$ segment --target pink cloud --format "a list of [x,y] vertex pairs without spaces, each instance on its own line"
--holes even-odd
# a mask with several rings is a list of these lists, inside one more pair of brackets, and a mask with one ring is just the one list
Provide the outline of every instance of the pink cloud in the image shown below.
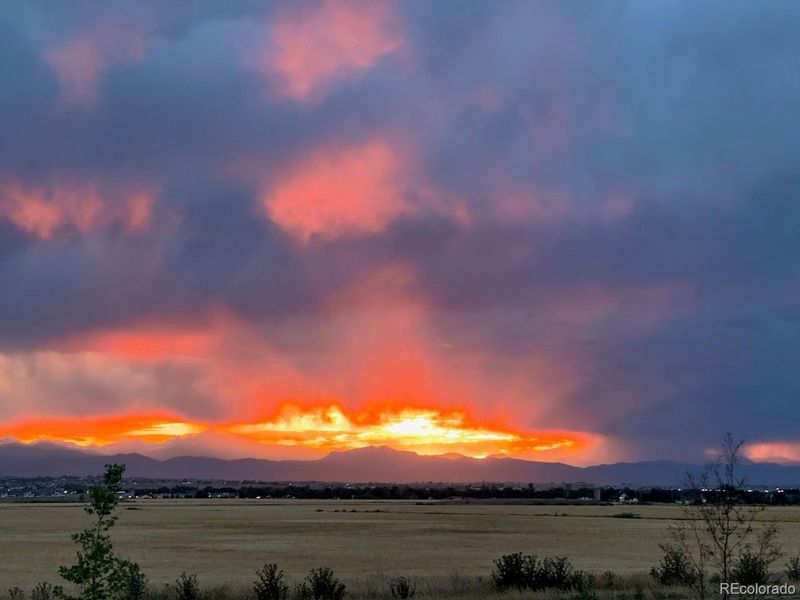
[[27,185],[16,182],[0,183],[0,219],[6,219],[20,229],[41,239],[50,239],[59,228],[67,226],[83,232],[114,224],[119,225],[129,233],[141,230],[148,224],[153,198],[152,192],[143,190],[127,192],[118,197],[111,199],[101,192],[99,186],[93,183],[44,186]]
[[793,463],[800,463],[800,442],[794,441],[774,441],[772,442],[763,442],[748,444],[743,449],[745,456],[749,459],[756,462]]
[[278,14],[272,30],[273,37],[271,46],[259,59],[259,68],[265,75],[276,82],[279,91],[283,96],[299,101],[308,101],[316,98],[335,83],[359,78],[380,58],[396,51],[403,45],[403,39],[397,29],[395,16],[389,3],[381,1],[370,2],[354,0],[325,0],[311,7],[283,9]]
[[393,148],[383,141],[375,141],[362,145],[318,151],[298,162],[263,198],[264,207],[269,218],[281,227],[305,242],[314,235],[332,239],[346,234],[373,233],[381,231],[395,218],[410,211],[411,207],[403,196],[403,168],[401,159]]
[[144,56],[146,49],[146,41],[141,33],[127,26],[106,23],[89,28],[66,40],[50,46],[44,54],[45,61],[54,69],[59,82],[61,103],[65,106],[89,106],[97,102],[99,83],[105,71],[115,65],[134,63]]

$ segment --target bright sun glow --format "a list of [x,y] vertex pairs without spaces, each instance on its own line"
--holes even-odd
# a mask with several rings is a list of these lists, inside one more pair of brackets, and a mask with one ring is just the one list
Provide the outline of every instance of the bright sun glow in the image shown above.
[[348,413],[338,405],[308,407],[286,404],[273,417],[253,422],[220,424],[187,421],[164,415],[124,416],[85,419],[75,418],[20,422],[0,427],[0,437],[10,437],[24,442],[43,441],[58,441],[84,446],[101,446],[133,440],[155,444],[208,432],[244,439],[268,446],[298,446],[322,451],[343,450],[382,445],[423,454],[439,454],[453,452],[476,458],[553,450],[576,450],[586,446],[587,436],[572,432],[548,432],[524,433],[493,425],[477,423],[464,412],[424,408],[412,408],[353,411]]

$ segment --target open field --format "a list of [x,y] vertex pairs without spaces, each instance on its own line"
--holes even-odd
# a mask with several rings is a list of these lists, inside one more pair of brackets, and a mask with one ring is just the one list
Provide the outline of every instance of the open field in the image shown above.
[[[204,585],[245,586],[261,563],[275,561],[295,580],[310,568],[327,564],[346,581],[403,574],[432,581],[461,576],[489,575],[494,557],[516,551],[544,555],[567,555],[577,568],[599,572],[609,569],[621,574],[645,573],[660,557],[658,543],[663,540],[667,526],[682,514],[676,506],[568,506],[457,504],[418,504],[410,502],[196,500],[192,501],[151,501],[124,503],[113,537],[120,554],[139,562],[154,584],[172,582],[183,571],[198,573]],[[41,580],[57,581],[56,567],[71,561],[75,552],[69,536],[88,521],[79,505],[37,504],[0,504],[0,590],[12,585],[29,587]],[[800,511],[795,508],[769,508],[762,518],[780,521],[781,541],[788,554],[797,554],[800,544]],[[642,515],[639,519],[614,518],[615,514],[632,511]]]

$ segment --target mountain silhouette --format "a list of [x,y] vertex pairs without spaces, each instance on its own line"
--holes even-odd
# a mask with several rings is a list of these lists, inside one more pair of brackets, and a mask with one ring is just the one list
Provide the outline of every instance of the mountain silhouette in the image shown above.
[[[224,459],[198,456],[183,456],[161,460],[135,453],[103,455],[54,444],[29,444],[7,443],[0,446],[0,476],[25,477],[50,476],[87,476],[101,473],[105,465],[113,462],[127,464],[127,477],[178,479],[250,480],[284,482],[318,481],[362,483],[412,483],[435,482],[469,483],[480,482],[507,483],[583,483],[595,485],[646,485],[679,486],[688,470],[699,470],[701,466],[669,461],[625,462],[582,467],[555,462],[544,462],[498,457],[478,459],[454,455],[422,456],[412,452],[394,450],[387,447],[368,447],[354,450],[334,452],[315,460]],[[773,486],[800,487],[800,466],[747,462],[741,468],[753,486]]]

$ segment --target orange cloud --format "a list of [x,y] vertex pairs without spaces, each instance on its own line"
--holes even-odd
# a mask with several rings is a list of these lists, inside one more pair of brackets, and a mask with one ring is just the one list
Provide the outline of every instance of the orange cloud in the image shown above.
[[593,443],[593,436],[574,432],[520,432],[494,424],[476,422],[464,411],[417,407],[364,409],[348,412],[338,404],[304,407],[294,404],[283,404],[273,417],[255,422],[220,424],[195,422],[164,414],[115,416],[111,417],[69,418],[19,421],[0,427],[0,437],[12,437],[23,442],[53,441],[98,447],[132,441],[155,444],[208,432],[252,441],[269,446],[285,446],[322,451],[343,450],[382,445],[429,455],[453,452],[479,458],[494,454],[513,455],[521,452],[578,451]]
[[0,184],[0,217],[8,220],[21,230],[43,239],[49,239],[62,226],[71,226],[83,232],[117,223],[129,232],[139,231],[148,223],[152,204],[152,194],[148,192],[138,192],[128,193],[114,201],[105,198],[95,184],[45,187],[37,186],[27,186],[17,183]]
[[51,441],[64,442],[86,447],[93,446],[102,446],[126,440],[139,440],[154,444],[163,442],[176,437],[182,437],[201,433],[206,427],[197,423],[189,423],[173,415],[163,414],[148,414],[82,418],[70,417],[17,421],[0,426],[0,437],[12,437],[22,442]]
[[402,167],[400,158],[387,143],[375,141],[363,145],[317,152],[298,164],[285,175],[274,188],[262,198],[268,217],[284,229],[305,242],[314,235],[333,238],[348,234],[371,233],[381,231],[395,218],[412,209],[403,197]]
[[46,50],[44,56],[46,61],[54,70],[59,81],[61,102],[67,106],[88,106],[94,104],[98,98],[99,79],[110,66],[135,62],[144,56],[146,49],[146,42],[141,33],[127,26],[106,23],[92,27],[65,41],[52,46]]
[[269,77],[278,82],[278,92],[292,100],[307,101],[317,97],[332,84],[360,77],[380,58],[399,49],[403,43],[402,37],[397,30],[396,19],[389,3],[384,1],[344,0],[323,0],[314,6],[288,8],[278,14],[272,29],[272,47],[261,57],[259,67]]
[[202,332],[145,329],[145,330],[99,332],[65,344],[65,348],[75,347],[85,351],[96,352],[127,359],[155,359],[202,356],[206,352],[211,341],[209,334]]

